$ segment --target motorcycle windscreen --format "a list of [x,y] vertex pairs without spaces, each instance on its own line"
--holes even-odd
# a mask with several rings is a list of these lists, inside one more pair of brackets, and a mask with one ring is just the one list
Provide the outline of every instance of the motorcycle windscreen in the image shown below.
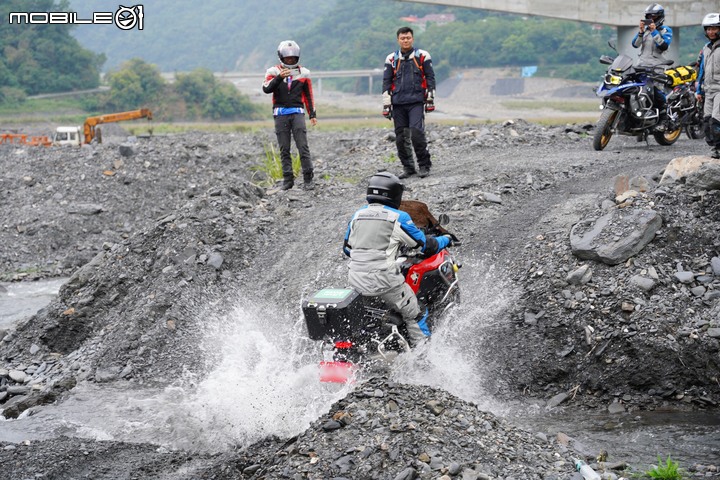
[[633,61],[631,57],[622,54],[615,58],[615,59],[610,67],[611,70],[617,72],[623,72],[627,70],[632,67]]

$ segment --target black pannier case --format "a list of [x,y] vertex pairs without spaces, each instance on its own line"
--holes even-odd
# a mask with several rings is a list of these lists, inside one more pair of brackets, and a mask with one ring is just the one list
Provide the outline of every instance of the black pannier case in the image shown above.
[[304,316],[308,330],[309,336],[312,340],[322,340],[326,335],[350,338],[362,328],[364,311],[362,296],[356,291],[352,289],[344,289],[326,288],[315,293],[307,300],[303,301],[302,306]]

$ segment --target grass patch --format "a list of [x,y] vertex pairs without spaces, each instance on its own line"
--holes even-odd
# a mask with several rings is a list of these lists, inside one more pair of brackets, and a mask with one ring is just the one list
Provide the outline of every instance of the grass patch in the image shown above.
[[367,117],[371,118],[376,116],[380,116],[380,112],[378,110],[354,108],[343,108],[330,104],[323,104],[319,102],[317,106],[318,111],[323,115],[321,116],[328,119],[347,118],[356,118]]
[[679,467],[679,463],[672,461],[669,455],[664,463],[658,455],[658,465],[653,467],[652,469],[645,472],[646,475],[651,478],[665,480],[682,480],[683,477]]
[[153,132],[157,134],[180,134],[192,131],[199,131],[209,133],[252,133],[272,127],[272,122],[267,122],[248,121],[246,122],[224,122],[220,123],[208,122],[179,122],[175,123],[165,122],[152,123]]
[[21,115],[32,116],[38,114],[46,114],[49,112],[53,115],[61,115],[65,113],[81,115],[87,113],[83,107],[82,103],[75,99],[68,97],[58,97],[53,98],[27,99],[20,104],[6,104],[0,103],[0,115]]
[[[261,164],[257,166],[252,167],[253,173],[253,180],[258,182],[259,185],[268,187],[273,185],[277,181],[283,179],[282,165],[279,151],[276,150],[274,145],[264,145],[265,156]],[[293,173],[296,178],[299,174],[301,169],[301,165],[299,153],[291,153],[292,164],[293,168]]]
[[531,110],[550,109],[565,112],[585,112],[598,109],[599,102],[578,101],[544,100],[508,100],[501,102],[502,107],[512,110]]

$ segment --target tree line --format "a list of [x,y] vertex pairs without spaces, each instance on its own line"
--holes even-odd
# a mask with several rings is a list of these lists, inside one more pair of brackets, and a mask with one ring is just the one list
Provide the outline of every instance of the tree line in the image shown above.
[[[420,17],[434,13],[453,13],[456,21],[415,26],[416,46],[431,51],[438,80],[449,77],[454,69],[537,65],[539,74],[589,81],[598,80],[605,68],[596,61],[601,54],[612,54],[606,41],[616,35],[612,28],[575,22],[493,13],[486,11],[376,0],[324,0],[316,5],[326,13],[312,20],[278,22],[277,12],[260,9],[252,16],[229,12],[233,5],[217,0],[207,0],[214,6],[211,24],[200,20],[194,8],[177,8],[184,0],[155,0],[148,8],[146,19],[173,13],[172,28],[152,29],[153,35],[160,35],[163,39],[148,38],[148,32],[142,32],[148,55],[152,55],[158,44],[163,46],[164,56],[150,64],[147,58],[131,58],[110,70],[106,76],[111,92],[94,98],[89,107],[100,110],[137,108],[151,102],[155,111],[165,111],[169,117],[227,119],[254,116],[258,114],[247,97],[239,94],[229,84],[217,83],[208,72],[219,70],[217,63],[224,53],[225,62],[248,57],[263,58],[265,67],[276,61],[275,47],[280,40],[292,37],[302,46],[301,63],[314,70],[382,68],[384,57],[396,47],[395,32],[399,26],[411,23],[405,18],[411,14]],[[100,84],[100,76],[106,57],[82,47],[71,33],[72,25],[23,25],[3,25],[0,34],[0,103],[19,103],[28,95],[95,88]],[[0,6],[0,22],[5,22],[10,11],[66,11],[71,8],[67,0],[5,0]],[[241,37],[228,37],[223,11],[236,22],[253,22],[251,31],[273,32],[256,38],[253,51]],[[693,61],[704,41],[701,29],[683,29],[682,62]],[[159,71],[173,71],[164,63],[181,56],[189,66],[173,85],[164,82]],[[367,92],[367,80],[337,80],[338,88]],[[107,26],[103,31],[126,41],[129,33]],[[196,30],[207,32],[206,38],[198,40],[191,32]],[[236,38],[245,47],[237,47],[233,41],[219,42],[224,38]],[[82,25],[82,29],[97,31],[100,26]],[[193,49],[186,49],[187,37],[193,38]],[[251,0],[256,7],[259,0]]]

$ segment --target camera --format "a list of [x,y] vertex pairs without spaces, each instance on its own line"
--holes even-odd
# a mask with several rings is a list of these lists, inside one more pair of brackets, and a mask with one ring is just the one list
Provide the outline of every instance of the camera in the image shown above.
[[647,26],[653,23],[653,20],[651,19],[647,19],[647,18],[642,20],[645,26]]

